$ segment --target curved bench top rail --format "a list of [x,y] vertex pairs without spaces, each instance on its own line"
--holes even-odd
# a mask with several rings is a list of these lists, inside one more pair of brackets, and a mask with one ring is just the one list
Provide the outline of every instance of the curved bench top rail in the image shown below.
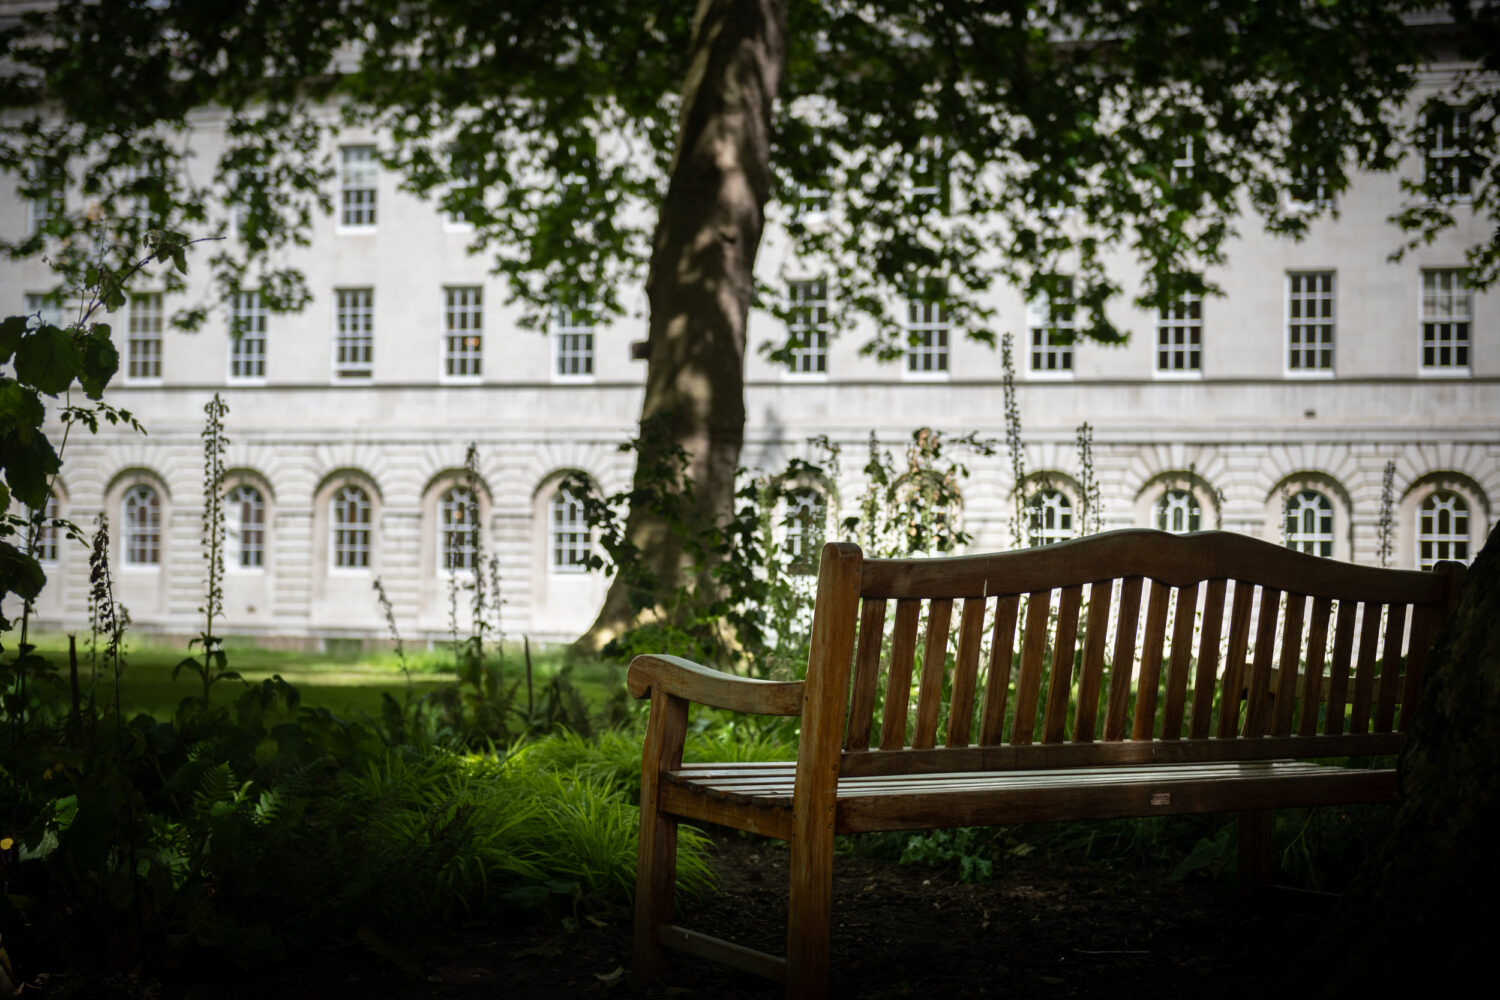
[[1447,574],[1360,566],[1306,554],[1257,538],[1233,532],[1209,531],[1184,535],[1139,528],[1119,530],[1022,551],[955,557],[908,559],[864,559],[861,597],[905,599],[924,598],[965,599],[1034,592],[1127,577],[1145,577],[1175,587],[1187,587],[1207,580],[1230,579],[1309,596],[1388,604],[1439,604],[1447,601]]

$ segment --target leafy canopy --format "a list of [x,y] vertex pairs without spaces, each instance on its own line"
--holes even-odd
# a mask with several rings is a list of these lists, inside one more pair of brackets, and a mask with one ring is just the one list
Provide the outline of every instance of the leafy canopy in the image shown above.
[[[1289,211],[1283,193],[1297,179],[1315,175],[1335,195],[1355,170],[1390,168],[1416,136],[1403,107],[1425,44],[1401,19],[1410,4],[1360,0],[1161,0],[935,3],[926,0],[790,3],[787,66],[772,148],[778,200],[767,211],[785,224],[793,257],[828,273],[838,323],[874,319],[869,350],[888,358],[903,350],[905,332],[894,306],[921,275],[948,279],[922,288],[945,301],[958,327],[983,340],[996,336],[980,292],[1002,279],[1035,296],[1064,293],[1069,273],[1085,336],[1118,339],[1103,306],[1122,289],[1107,256],[1126,250],[1146,272],[1140,302],[1159,305],[1204,285],[1247,203],[1277,232],[1303,233],[1309,216]],[[149,228],[234,234],[212,260],[213,290],[175,318],[193,326],[240,289],[258,288],[272,310],[297,309],[312,294],[284,251],[307,241],[313,218],[334,208],[338,136],[371,135],[403,185],[472,224],[471,250],[488,256],[536,321],[560,301],[587,301],[606,314],[635,307],[620,290],[640,286],[671,155],[694,9],[684,0],[481,2],[474,0],[263,0],[240,3],[63,1],[5,31],[13,74],[0,83],[0,104],[14,111],[0,127],[0,162],[34,199],[66,187],[64,206],[35,234],[0,246],[13,256],[46,252],[70,274],[95,254],[123,254]],[[1493,165],[1474,202],[1493,208]],[[1406,220],[1412,226],[1442,227],[1430,213]]]

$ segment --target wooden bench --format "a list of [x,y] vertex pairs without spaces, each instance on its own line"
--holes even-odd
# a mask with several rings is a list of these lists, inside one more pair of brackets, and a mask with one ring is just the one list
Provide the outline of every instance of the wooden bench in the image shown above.
[[[1424,573],[1354,566],[1298,553],[1248,536],[1213,531],[1181,536],[1134,528],[1014,553],[930,559],[866,559],[854,544],[830,543],[823,548],[806,681],[774,682],[733,677],[673,656],[638,656],[629,667],[629,691],[652,702],[643,751],[634,974],[647,983],[665,969],[666,949],[682,950],[783,982],[790,997],[819,997],[827,993],[833,837],[842,833],[1238,810],[1241,876],[1263,881],[1268,870],[1271,809],[1388,800],[1397,787],[1394,769],[1351,769],[1307,759],[1397,754],[1422,678],[1425,653],[1454,601],[1464,567],[1450,562]],[[791,841],[786,956],[767,955],[672,923],[677,823],[706,821]],[[802,718],[797,761],[784,764],[683,764],[689,703]]]

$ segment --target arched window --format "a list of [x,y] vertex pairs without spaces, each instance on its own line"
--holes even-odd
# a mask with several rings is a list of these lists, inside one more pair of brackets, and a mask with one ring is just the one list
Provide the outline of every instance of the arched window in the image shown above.
[[789,492],[785,498],[785,515],[782,521],[784,531],[782,546],[787,558],[787,565],[794,572],[814,572],[824,537],[827,513],[826,501],[816,489],[803,488]]
[[1073,538],[1075,534],[1072,503],[1067,495],[1057,490],[1042,490],[1032,496],[1027,502],[1028,543],[1033,547],[1051,544]]
[[1154,504],[1154,522],[1157,529],[1179,534],[1200,531],[1201,517],[1201,508],[1195,496],[1190,491],[1181,489],[1172,489],[1165,492]]
[[252,485],[241,484],[234,487],[227,496],[225,509],[226,541],[229,565],[241,569],[260,569],[264,567],[265,540],[265,504],[261,492]]
[[1325,557],[1332,557],[1334,544],[1334,512],[1332,502],[1321,492],[1310,489],[1303,489],[1287,499],[1284,509],[1284,532],[1285,544],[1294,550]]
[[475,569],[479,509],[472,492],[468,488],[454,486],[440,497],[438,515],[438,544],[439,568],[451,571],[471,570]]
[[1468,506],[1462,497],[1452,491],[1437,491],[1428,496],[1420,506],[1418,520],[1418,569],[1429,570],[1437,561],[1454,560],[1466,562],[1469,558],[1469,517]]
[[347,485],[337,490],[331,501],[330,522],[332,527],[331,564],[334,568],[367,569],[370,565],[372,509],[368,494],[359,486]]
[[122,504],[123,539],[124,564],[128,566],[157,566],[160,562],[160,504],[155,490],[145,484],[137,484],[125,492]]
[[[59,515],[59,504],[56,496],[49,493],[42,510],[42,518],[40,522],[32,521],[32,551],[38,561],[44,563],[55,563],[58,558],[58,535],[55,520]],[[34,512],[28,510],[28,519],[34,516]]]
[[550,568],[555,572],[586,572],[591,551],[591,536],[589,527],[585,520],[582,503],[564,490],[558,490],[548,505],[549,517],[549,534]]

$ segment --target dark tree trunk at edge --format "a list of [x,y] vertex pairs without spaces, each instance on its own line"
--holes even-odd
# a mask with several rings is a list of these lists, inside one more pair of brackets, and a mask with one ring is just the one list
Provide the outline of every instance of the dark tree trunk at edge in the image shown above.
[[1500,665],[1500,530],[1498,526],[1468,571],[1453,615],[1437,638],[1428,661],[1430,671],[1399,766],[1398,799],[1389,836],[1368,860],[1341,902],[1326,965],[1332,996],[1388,996],[1406,985],[1425,985],[1432,996],[1468,991],[1493,978],[1497,893],[1500,888]]
[[[744,355],[754,267],[770,193],[770,135],[773,107],[785,64],[786,0],[700,0],[695,18],[676,153],[655,234],[647,286],[650,305],[649,356],[641,423],[642,441],[633,485],[638,489],[651,487],[661,456],[679,445],[687,453],[696,519],[712,524],[729,515],[744,433]],[[626,536],[640,549],[660,584],[660,594],[631,595],[619,574],[613,580],[598,618],[577,646],[595,650],[627,628],[639,617],[633,608],[645,603],[647,611],[681,582],[682,546],[662,518],[634,504],[626,522]]]

